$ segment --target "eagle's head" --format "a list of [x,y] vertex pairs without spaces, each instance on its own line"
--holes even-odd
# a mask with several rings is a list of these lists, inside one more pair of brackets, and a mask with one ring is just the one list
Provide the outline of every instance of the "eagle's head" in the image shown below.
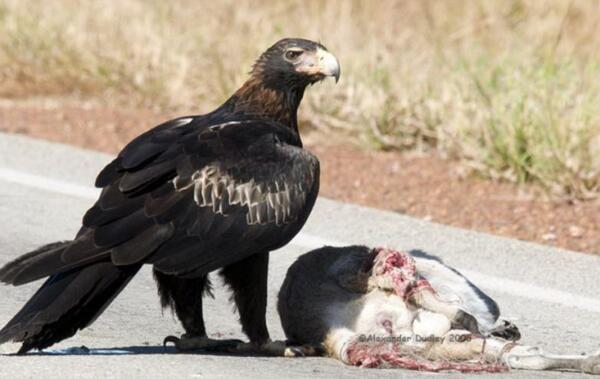
[[302,88],[319,81],[329,76],[334,77],[336,82],[340,79],[340,66],[337,58],[326,49],[322,44],[305,39],[287,38],[279,41],[264,52],[256,62],[252,70],[252,75],[259,76],[264,83],[269,86],[275,86],[298,87]]

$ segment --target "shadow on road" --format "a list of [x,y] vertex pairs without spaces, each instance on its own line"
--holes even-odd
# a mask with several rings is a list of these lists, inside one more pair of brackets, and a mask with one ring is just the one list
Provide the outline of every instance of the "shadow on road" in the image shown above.
[[[0,356],[20,356],[24,357],[29,356],[64,356],[87,355],[98,355],[103,356],[112,355],[143,355],[166,354],[183,354],[170,346],[133,346],[125,347],[103,348],[95,348],[91,349],[84,346],[80,347],[74,347],[63,349],[47,349],[42,351],[32,352],[23,355],[11,354],[1,354]],[[197,355],[200,352],[196,352]]]
[[107,348],[95,348],[91,349],[84,346],[61,349],[48,349],[41,351],[30,352],[20,355],[15,353],[5,354],[0,354],[0,357],[7,357],[11,356],[18,357],[45,356],[92,356],[90,355],[105,356],[132,355],[154,355],[177,354],[203,355],[224,356],[239,357],[258,356],[251,354],[243,353],[204,351],[201,350],[178,352],[174,346],[158,346],[135,346]]

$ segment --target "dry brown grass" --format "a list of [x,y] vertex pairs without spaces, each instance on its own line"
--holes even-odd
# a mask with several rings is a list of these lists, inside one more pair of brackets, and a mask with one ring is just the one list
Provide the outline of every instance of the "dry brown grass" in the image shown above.
[[323,41],[342,61],[342,80],[336,88],[326,83],[309,92],[301,112],[306,123],[326,131],[346,134],[373,147],[400,149],[436,148],[443,154],[457,158],[481,175],[520,182],[535,181],[556,195],[590,198],[600,193],[600,89],[600,32],[597,19],[600,9],[599,1],[473,1],[262,1],[190,1],[94,0],[83,3],[72,0],[0,0],[0,96],[63,95],[77,94],[120,104],[208,110],[227,97],[242,81],[257,54],[282,36],[300,36]]

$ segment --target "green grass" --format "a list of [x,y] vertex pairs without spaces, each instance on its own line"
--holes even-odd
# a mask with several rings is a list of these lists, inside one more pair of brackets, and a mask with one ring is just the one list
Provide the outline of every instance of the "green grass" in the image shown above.
[[453,1],[390,1],[312,0],[279,2],[261,1],[187,1],[129,0],[115,1],[91,0],[84,4],[71,0],[0,0],[0,97],[14,97],[78,95],[120,105],[183,109],[210,110],[239,86],[257,55],[280,37],[297,36],[321,40],[342,62],[342,81],[336,86],[326,83],[309,90],[301,112],[303,124],[353,138],[358,142],[379,149],[435,149],[444,155],[460,161],[478,175],[521,183],[533,181],[555,196],[584,199],[595,198],[600,192],[600,75],[600,1],[523,1],[519,0]]

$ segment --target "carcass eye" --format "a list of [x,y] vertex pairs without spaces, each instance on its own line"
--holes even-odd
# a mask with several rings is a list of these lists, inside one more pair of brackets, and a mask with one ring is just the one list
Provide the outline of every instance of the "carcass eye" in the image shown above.
[[285,54],[285,58],[289,60],[294,60],[300,56],[304,52],[301,50],[287,50]]

